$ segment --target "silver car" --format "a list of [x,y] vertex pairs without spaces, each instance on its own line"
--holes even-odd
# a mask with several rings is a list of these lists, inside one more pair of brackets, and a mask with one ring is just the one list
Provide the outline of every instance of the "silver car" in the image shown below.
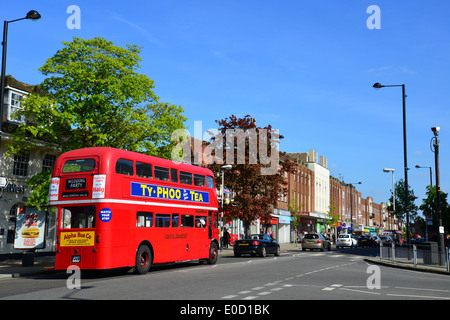
[[311,251],[315,249],[319,249],[320,251],[324,251],[326,248],[329,252],[331,249],[331,245],[330,241],[321,234],[306,234],[302,241],[302,250],[305,251],[308,249]]

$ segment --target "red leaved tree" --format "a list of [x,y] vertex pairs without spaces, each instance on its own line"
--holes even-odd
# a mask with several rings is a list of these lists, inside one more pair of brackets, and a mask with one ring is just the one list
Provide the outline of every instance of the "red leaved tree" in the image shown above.
[[[263,222],[270,221],[273,210],[276,206],[279,195],[286,192],[285,172],[293,172],[294,166],[279,149],[279,130],[273,129],[271,125],[262,128],[256,126],[256,122],[249,114],[240,119],[233,115],[228,118],[216,121],[219,126],[218,133],[214,135],[210,142],[210,150],[214,149],[211,153],[215,158],[215,163],[207,166],[214,172],[220,172],[222,164],[232,164],[232,169],[226,172],[224,185],[234,193],[234,201],[228,205],[224,217],[238,218],[244,222],[245,233],[248,234],[251,223],[258,219]],[[221,185],[221,175],[216,179],[216,185]]]

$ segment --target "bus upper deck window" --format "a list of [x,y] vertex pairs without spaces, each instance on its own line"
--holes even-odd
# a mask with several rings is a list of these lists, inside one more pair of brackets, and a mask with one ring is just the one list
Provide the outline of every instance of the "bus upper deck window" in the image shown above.
[[216,188],[214,186],[214,182],[213,177],[209,176],[206,176],[207,183],[207,187],[212,189]]
[[180,171],[179,173],[180,177],[180,183],[192,185],[192,173]]
[[138,162],[136,162],[136,174],[138,177],[151,178],[153,177],[152,170],[152,165],[150,164]]
[[95,159],[89,158],[87,159],[81,159],[67,160],[64,164],[62,170],[63,173],[72,173],[89,172],[94,170],[95,166]]
[[194,174],[194,185],[202,187],[205,187],[205,176],[196,174]]
[[169,169],[167,168],[155,166],[154,168],[155,172],[155,179],[161,180],[164,181],[169,181]]
[[119,159],[116,164],[116,173],[128,175],[134,175],[133,165],[133,161],[124,159]]

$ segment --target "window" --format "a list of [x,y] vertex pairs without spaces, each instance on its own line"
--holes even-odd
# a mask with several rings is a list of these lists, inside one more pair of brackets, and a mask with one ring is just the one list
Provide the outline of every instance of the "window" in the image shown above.
[[205,176],[196,174],[194,174],[194,185],[202,187],[205,187]]
[[75,206],[73,207],[66,207],[62,208],[61,224],[61,228],[65,229],[82,228],[95,228],[95,219],[96,213],[95,206]]
[[124,159],[119,159],[116,164],[116,173],[120,174],[129,175],[134,175],[133,165],[133,161]]
[[180,171],[180,183],[192,185],[192,173]]
[[42,171],[44,171],[51,170],[53,167],[56,161],[56,155],[46,154],[44,157],[42,165]]
[[139,177],[147,178],[151,178],[153,177],[152,170],[152,165],[144,163],[138,162],[136,162],[136,175]]
[[89,172],[95,169],[95,160],[93,159],[78,159],[74,160],[67,160],[63,166],[62,172],[64,173],[68,173]]
[[139,227],[152,227],[153,225],[153,213],[149,212],[137,212],[137,222],[136,226]]
[[19,176],[28,176],[29,157],[29,153],[26,154],[14,155],[14,159],[13,174]]
[[155,227],[165,228],[170,227],[171,215],[169,214],[155,214]]
[[17,115],[17,111],[22,110],[21,103],[21,99],[24,96],[13,92],[11,92],[10,100],[10,104],[9,115],[8,120],[14,122],[25,123],[25,118],[26,117]]
[[155,170],[155,179],[166,181],[169,181],[169,169],[167,168],[155,166],[154,168]]
[[171,181],[177,183],[178,183],[178,171],[175,169],[170,169],[171,175]]
[[194,225],[194,216],[190,215],[182,215],[181,218],[181,226],[184,227],[193,227]]
[[214,181],[213,177],[209,176],[207,176],[206,179],[207,183],[207,187],[213,189],[214,189]]
[[175,213],[173,214],[172,215],[172,227],[174,228],[178,228],[179,226],[179,214]]
[[205,216],[196,216],[195,219],[195,227],[198,228],[205,228],[206,226],[207,217]]

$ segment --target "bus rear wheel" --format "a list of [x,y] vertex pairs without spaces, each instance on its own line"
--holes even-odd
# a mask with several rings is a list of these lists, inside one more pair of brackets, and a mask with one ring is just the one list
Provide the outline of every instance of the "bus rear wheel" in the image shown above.
[[136,273],[141,274],[146,274],[150,269],[152,262],[152,256],[151,251],[149,247],[145,245],[143,245],[139,247],[136,257],[135,269]]
[[217,262],[218,258],[218,248],[216,243],[214,242],[210,244],[209,258],[207,259],[207,263],[210,264],[214,264]]

